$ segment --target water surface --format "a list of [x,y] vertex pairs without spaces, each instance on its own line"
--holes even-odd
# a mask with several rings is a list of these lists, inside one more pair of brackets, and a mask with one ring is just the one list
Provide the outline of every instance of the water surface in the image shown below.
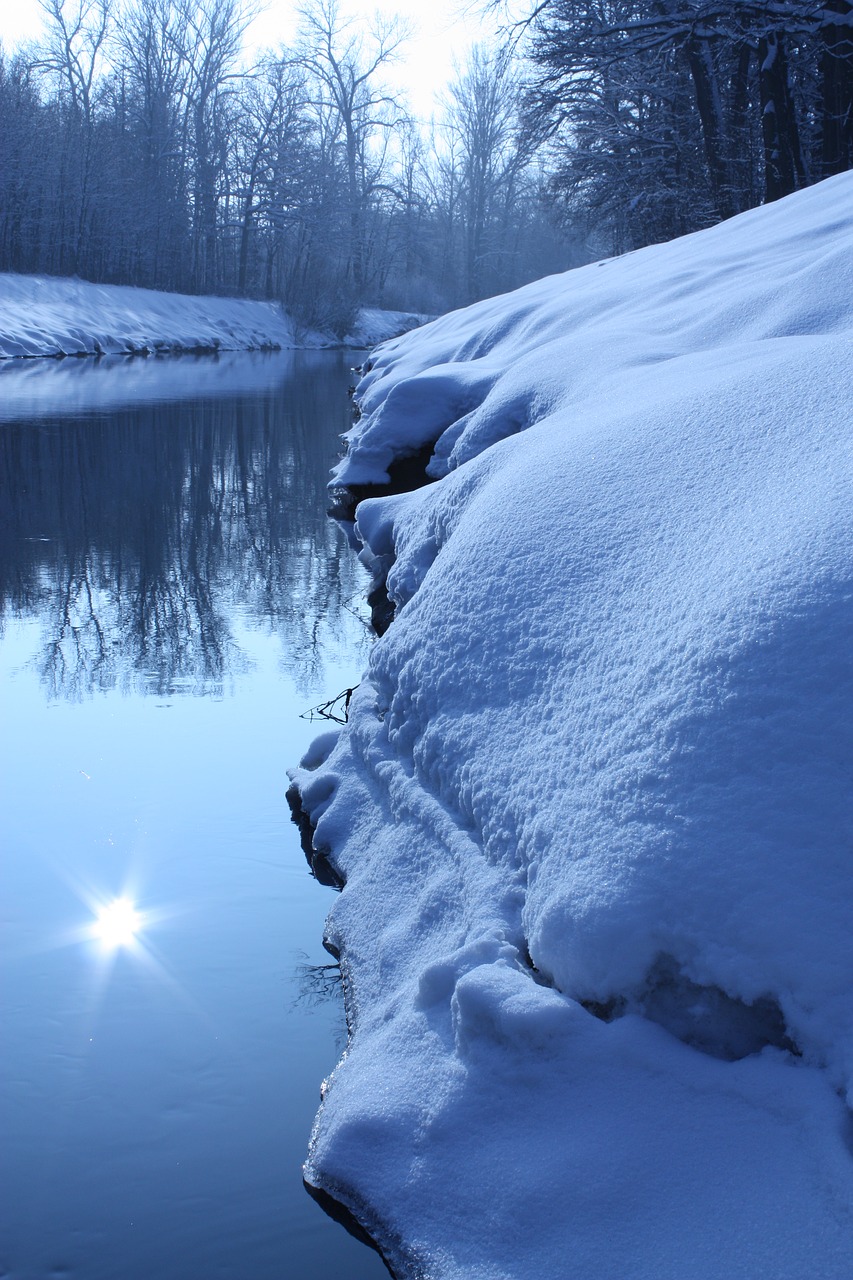
[[[301,1169],[320,1086],[344,1045],[342,1013],[320,941],[330,894],[309,877],[284,800],[286,773],[318,729],[299,714],[357,682],[370,641],[359,611],[360,569],[325,512],[324,482],[349,418],[345,391],[354,355],[336,352],[170,359],[9,363],[0,369],[0,797],[3,815],[0,1105],[2,1109],[0,1273],[24,1280],[78,1276],[83,1280],[297,1280],[366,1280],[386,1274],[379,1258],[327,1219],[301,1188]],[[121,895],[134,901],[141,925],[134,943],[110,950],[91,932],[100,906]]]

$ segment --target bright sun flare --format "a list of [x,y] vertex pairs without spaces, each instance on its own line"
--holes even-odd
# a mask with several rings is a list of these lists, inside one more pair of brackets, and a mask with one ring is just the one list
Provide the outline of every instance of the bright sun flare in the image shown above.
[[108,947],[113,948],[130,945],[134,940],[141,923],[140,916],[129,899],[119,898],[99,909],[95,930],[96,936]]

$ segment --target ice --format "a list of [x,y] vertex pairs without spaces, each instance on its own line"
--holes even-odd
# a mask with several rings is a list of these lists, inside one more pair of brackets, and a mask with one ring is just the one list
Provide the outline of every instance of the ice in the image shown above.
[[328,921],[329,942],[340,951],[353,1035],[347,1054],[328,1084],[305,1171],[369,1227],[400,1275],[511,1280],[678,1280],[847,1278],[853,1249],[853,928],[853,644],[853,175],[847,174],[699,234],[561,275],[442,318],[375,351],[356,394],[362,412],[332,485],[386,486],[396,459],[433,446],[426,487],[360,502],[354,529],[363,560],[386,586],[395,616],[353,698],[348,726],[295,776],[316,842],[347,880]]

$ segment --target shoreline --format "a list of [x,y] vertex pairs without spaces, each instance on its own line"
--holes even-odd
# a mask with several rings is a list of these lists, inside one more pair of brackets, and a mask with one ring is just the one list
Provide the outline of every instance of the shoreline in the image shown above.
[[426,316],[365,306],[358,308],[352,331],[341,337],[329,331],[303,328],[276,302],[252,299],[172,294],[128,286],[97,284],[72,278],[7,274],[0,274],[0,361],[36,358],[55,359],[123,355],[148,357],[165,354],[214,354],[218,352],[369,348],[424,323]]
[[[291,773],[312,845],[345,882],[328,915],[327,942],[344,956],[352,1036],[327,1087],[311,1141],[310,1181],[341,1189],[405,1243],[406,1265],[440,1280],[497,1272],[508,1277],[629,1274],[636,1280],[676,1280],[688,1255],[697,1280],[771,1272],[782,1280],[846,1277],[853,1240],[849,1146],[853,1025],[849,868],[834,855],[848,834],[853,678],[850,661],[851,452],[851,173],[688,237],[554,277],[450,315],[374,351],[355,392],[358,414],[329,487],[335,516],[355,516],[352,537],[386,623],[340,733],[323,735]],[[389,493],[405,460],[431,482]]]

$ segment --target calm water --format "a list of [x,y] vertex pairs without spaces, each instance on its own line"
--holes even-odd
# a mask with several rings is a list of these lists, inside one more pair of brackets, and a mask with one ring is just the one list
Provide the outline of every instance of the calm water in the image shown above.
[[[367,1280],[387,1275],[379,1258],[326,1218],[301,1187],[301,1169],[322,1079],[333,1067],[345,1040],[339,994],[325,992],[321,935],[331,893],[310,878],[285,806],[286,773],[318,730],[299,714],[357,681],[371,641],[359,616],[360,569],[325,513],[325,477],[348,421],[349,352],[122,362],[31,362],[0,367],[0,802],[2,806],[2,975],[0,1025],[0,1274],[20,1280],[302,1280]],[[121,895],[134,901],[140,925],[132,945],[110,949],[92,933],[99,907]]]

